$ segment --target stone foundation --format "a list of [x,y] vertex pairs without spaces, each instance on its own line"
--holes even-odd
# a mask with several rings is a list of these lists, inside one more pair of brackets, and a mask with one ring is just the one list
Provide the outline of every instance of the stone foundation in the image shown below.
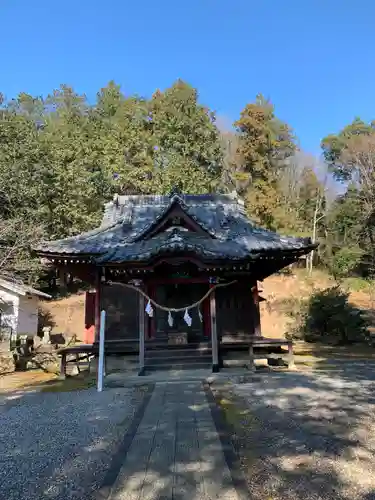
[[10,373],[15,371],[15,364],[12,353],[10,352],[0,352],[0,374]]
[[[132,372],[138,370],[138,354],[133,356],[107,356],[105,361],[106,369],[106,373],[116,372],[121,371],[130,371]],[[98,358],[96,357],[90,360],[90,373],[97,373],[98,363]]]
[[28,362],[28,368],[38,368],[46,371],[51,372],[57,373],[59,365],[59,358],[56,351],[52,351],[48,352],[37,352],[31,356]]

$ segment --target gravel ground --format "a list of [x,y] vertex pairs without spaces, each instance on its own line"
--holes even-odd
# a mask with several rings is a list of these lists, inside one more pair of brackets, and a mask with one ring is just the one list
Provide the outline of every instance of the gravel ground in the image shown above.
[[220,393],[235,405],[222,402],[229,420],[233,424],[235,445],[239,451],[247,480],[254,500],[315,500],[320,499],[375,500],[375,362],[347,361],[339,364],[332,370],[326,371],[269,373],[254,376],[250,383],[235,384]]
[[90,499],[94,490],[101,484],[110,465],[112,457],[130,425],[132,419],[144,396],[145,391],[141,389],[108,389],[99,394],[93,389],[74,392],[27,394],[17,399],[5,401],[0,406],[0,500],[26,500],[62,499],[67,500]]

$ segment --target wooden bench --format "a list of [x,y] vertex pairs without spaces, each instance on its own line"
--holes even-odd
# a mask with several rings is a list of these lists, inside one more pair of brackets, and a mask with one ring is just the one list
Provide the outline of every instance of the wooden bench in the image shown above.
[[[93,344],[80,344],[77,345],[66,347],[59,350],[58,353],[60,357],[60,363],[59,376],[61,379],[65,379],[67,374],[67,363],[75,363],[78,368],[80,361],[85,360],[89,361],[90,356],[97,354],[98,350]],[[74,355],[74,359],[68,361],[68,355]]]
[[[79,363],[83,360],[90,361],[90,356],[98,356],[99,352],[99,343],[95,342],[94,344],[80,344],[69,346],[62,348],[58,351],[60,358],[60,366],[59,375],[61,379],[65,379],[67,375],[67,364],[71,363],[75,363],[79,372]],[[105,357],[109,355],[130,354],[138,354],[138,339],[124,339],[120,340],[105,340]],[[68,360],[68,356],[73,356],[73,359]]]

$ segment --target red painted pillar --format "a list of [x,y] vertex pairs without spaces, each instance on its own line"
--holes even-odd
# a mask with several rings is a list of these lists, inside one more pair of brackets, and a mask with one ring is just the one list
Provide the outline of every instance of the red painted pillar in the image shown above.
[[95,282],[95,336],[95,341],[99,341],[100,324],[101,294],[101,286],[100,273],[100,269],[97,269],[96,273]]

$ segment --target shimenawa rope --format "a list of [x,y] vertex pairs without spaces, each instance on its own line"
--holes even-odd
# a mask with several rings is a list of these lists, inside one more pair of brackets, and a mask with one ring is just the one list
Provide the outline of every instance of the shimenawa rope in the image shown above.
[[174,308],[163,306],[159,304],[143,291],[143,290],[136,286],[128,283],[110,281],[106,282],[110,285],[119,285],[136,291],[142,295],[153,305],[157,308],[164,311],[169,312],[179,312],[189,310],[194,308],[198,306],[216,289],[222,287],[226,287],[231,285],[237,282],[237,279],[227,283],[222,283],[216,284],[211,288],[208,291],[201,299],[194,303],[190,305],[179,308]]

